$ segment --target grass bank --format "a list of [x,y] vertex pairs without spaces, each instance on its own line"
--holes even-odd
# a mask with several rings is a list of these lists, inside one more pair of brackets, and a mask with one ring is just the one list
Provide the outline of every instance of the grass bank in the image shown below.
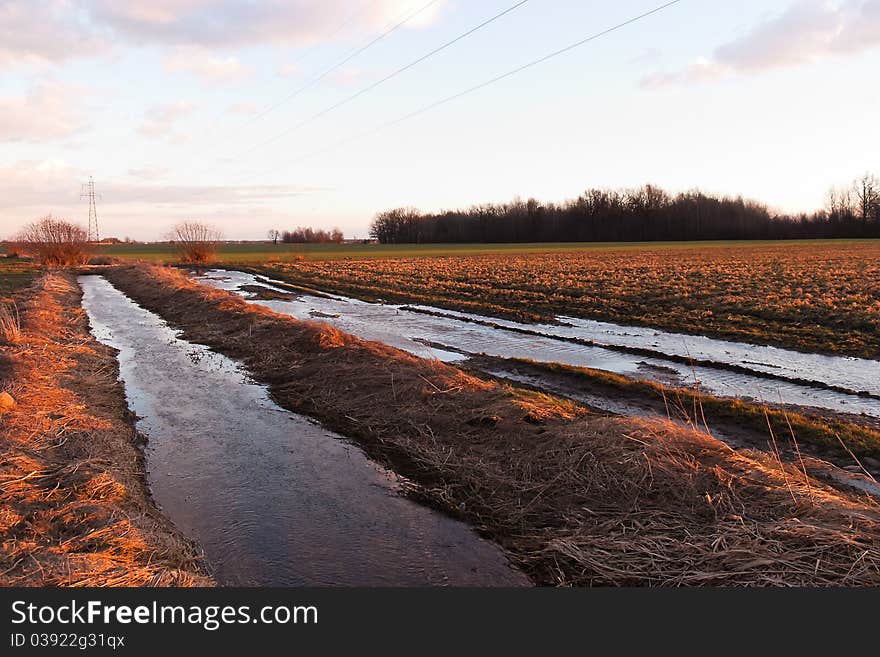
[[754,438],[746,442],[766,445],[775,441],[778,448],[796,452],[799,446],[803,446],[844,466],[858,465],[854,457],[869,459],[869,464],[880,462],[880,423],[870,418],[848,420],[843,416],[821,411],[791,410],[775,405],[766,405],[734,399],[714,397],[691,389],[666,386],[656,382],[632,379],[609,372],[555,363],[545,363],[522,359],[493,359],[476,356],[472,361],[478,368],[483,360],[491,366],[498,365],[515,374],[535,375],[543,380],[549,380],[574,393],[583,391],[619,400],[629,399],[654,411],[711,433],[713,427],[722,427],[726,432]]
[[15,407],[0,413],[0,586],[186,586],[211,584],[196,547],[182,537],[153,506],[146,485],[141,452],[118,374],[114,351],[91,338],[78,287],[70,274],[48,274],[19,297],[21,334],[13,343],[0,336],[0,390],[13,396]]
[[256,380],[267,384],[274,399],[285,408],[319,419],[324,425],[359,442],[372,457],[409,477],[416,485],[413,492],[427,502],[465,520],[498,543],[539,584],[568,585],[880,585],[880,507],[868,497],[844,494],[757,454],[737,453],[710,437],[667,422],[595,416],[571,402],[477,378],[439,362],[422,360],[384,345],[363,341],[323,324],[299,321],[247,303],[235,295],[195,283],[171,268],[124,267],[106,272],[111,281],[131,298],[183,330],[183,337],[242,361]]

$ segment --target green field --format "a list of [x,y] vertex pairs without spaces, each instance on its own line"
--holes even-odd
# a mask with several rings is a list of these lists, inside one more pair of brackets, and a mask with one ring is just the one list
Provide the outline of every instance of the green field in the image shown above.
[[[781,246],[789,243],[801,245],[809,244],[820,245],[849,243],[857,240],[817,240],[808,242],[754,241],[615,243],[536,243],[514,244],[418,244],[392,245],[364,244],[274,244],[263,242],[223,243],[219,251],[217,263],[259,263],[275,261],[292,261],[303,258],[311,260],[394,258],[507,254],[527,254],[617,250],[700,249],[745,246]],[[101,245],[96,247],[96,254],[126,259],[174,263],[177,259],[173,246],[167,243]],[[5,249],[0,244],[0,254]]]
[[39,273],[39,268],[34,262],[17,258],[4,258],[0,260],[0,299],[9,295],[27,286],[36,278]]

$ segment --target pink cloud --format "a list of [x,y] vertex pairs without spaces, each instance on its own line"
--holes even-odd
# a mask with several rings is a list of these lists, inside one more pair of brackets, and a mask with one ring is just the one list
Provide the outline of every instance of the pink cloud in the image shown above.
[[169,72],[187,72],[209,82],[221,84],[237,82],[250,75],[248,70],[235,56],[217,56],[204,47],[177,47],[167,54],[164,61],[165,67]]
[[54,81],[38,83],[23,96],[0,97],[0,141],[13,142],[45,142],[70,136],[82,128],[85,122],[75,109],[76,90],[69,86]]
[[140,135],[149,139],[163,139],[175,142],[181,142],[185,137],[175,131],[176,123],[190,114],[193,109],[192,105],[184,101],[179,101],[171,104],[155,106],[145,113],[144,120],[138,130]]
[[96,54],[106,49],[109,45],[105,37],[84,19],[72,2],[64,0],[7,0],[0,3],[0,67],[27,64],[41,65],[60,62],[68,59]]
[[[159,0],[145,2],[121,2],[117,0],[3,0],[0,4],[0,67],[33,63],[50,64],[99,53],[113,46],[158,45],[228,51],[232,49],[265,45],[297,47],[366,30],[374,31],[414,11],[419,5],[407,0],[336,0]],[[416,29],[436,21],[448,0],[441,0],[412,19],[405,27]],[[201,62],[201,68],[208,76],[225,74],[235,66],[228,61]],[[346,28],[334,31],[334,25]]]
[[798,0],[780,15],[758,26],[742,37],[717,48],[711,57],[700,58],[684,70],[653,74],[642,81],[643,87],[652,88],[673,84],[689,84],[715,80],[734,74],[752,74],[774,69],[801,66],[832,57],[854,55],[880,46],[880,0],[846,0],[836,3],[819,0]]
[[[260,2],[244,2],[240,0],[153,0],[149,3],[118,2],[114,0],[93,0],[89,3],[92,19],[137,42],[165,43],[227,48],[269,44],[295,46],[316,42],[329,33],[327,28],[349,21],[349,29],[376,29],[414,10],[413,0],[363,0],[356,4],[348,0],[264,0]],[[413,18],[410,26],[415,28],[434,23],[447,1],[443,0]]]

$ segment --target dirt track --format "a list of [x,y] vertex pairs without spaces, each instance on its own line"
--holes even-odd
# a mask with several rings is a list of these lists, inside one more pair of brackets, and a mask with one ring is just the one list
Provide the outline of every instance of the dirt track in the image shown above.
[[0,417],[0,586],[175,586],[212,585],[196,547],[183,538],[152,504],[144,482],[143,463],[117,369],[114,352],[92,339],[80,302],[80,291],[70,275],[50,274],[23,296],[22,337],[15,345],[0,341],[0,389],[12,393],[17,403],[15,410]]
[[184,336],[242,361],[256,379],[267,384],[281,406],[319,419],[329,428],[358,440],[371,455],[417,482],[415,493],[433,505],[464,518],[498,542],[539,583],[569,585],[831,585],[880,583],[880,508],[867,498],[842,494],[758,454],[736,453],[714,439],[664,422],[592,416],[575,404],[477,379],[438,362],[421,360],[386,346],[355,339],[325,325],[294,320],[254,306],[233,295],[197,285],[175,270],[159,268],[120,268],[107,273],[112,282],[138,302],[184,330]]

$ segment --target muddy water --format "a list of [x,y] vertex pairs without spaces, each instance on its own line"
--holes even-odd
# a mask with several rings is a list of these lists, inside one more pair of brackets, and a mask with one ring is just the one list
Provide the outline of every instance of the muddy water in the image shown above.
[[[523,324],[452,311],[421,307],[442,316],[413,312],[399,306],[368,303],[332,295],[327,298],[305,295],[292,300],[254,300],[260,304],[301,319],[319,319],[366,339],[383,342],[423,357],[432,357],[455,363],[475,354],[506,358],[521,358],[593,368],[672,385],[692,385],[695,381],[709,394],[784,403],[880,417],[880,400],[834,391],[815,386],[765,378],[764,374],[770,373],[850,389],[880,394],[880,361],[805,354],[775,348],[740,344],[697,336],[686,336],[583,320],[566,319],[567,326]],[[212,270],[200,279],[204,283],[243,294],[241,285],[273,286],[245,272]],[[752,370],[755,375],[703,366],[693,366],[662,358],[663,354],[691,357]],[[602,346],[587,346],[566,341],[571,338],[589,340],[612,347],[636,347],[654,350],[659,356],[633,355]],[[472,320],[494,322],[497,328],[476,323]],[[521,334],[515,329],[525,329],[542,335]]]
[[187,534],[202,545],[218,579],[223,585],[391,585],[527,585],[526,577],[511,569],[498,547],[483,540],[464,525],[400,496],[393,475],[370,462],[359,449],[304,418],[280,408],[268,398],[265,388],[251,382],[232,360],[180,339],[158,316],[141,308],[99,276],[80,277],[84,305],[97,339],[119,350],[120,371],[131,409],[139,416],[138,429],[147,436],[146,458],[149,486],[158,505]]

